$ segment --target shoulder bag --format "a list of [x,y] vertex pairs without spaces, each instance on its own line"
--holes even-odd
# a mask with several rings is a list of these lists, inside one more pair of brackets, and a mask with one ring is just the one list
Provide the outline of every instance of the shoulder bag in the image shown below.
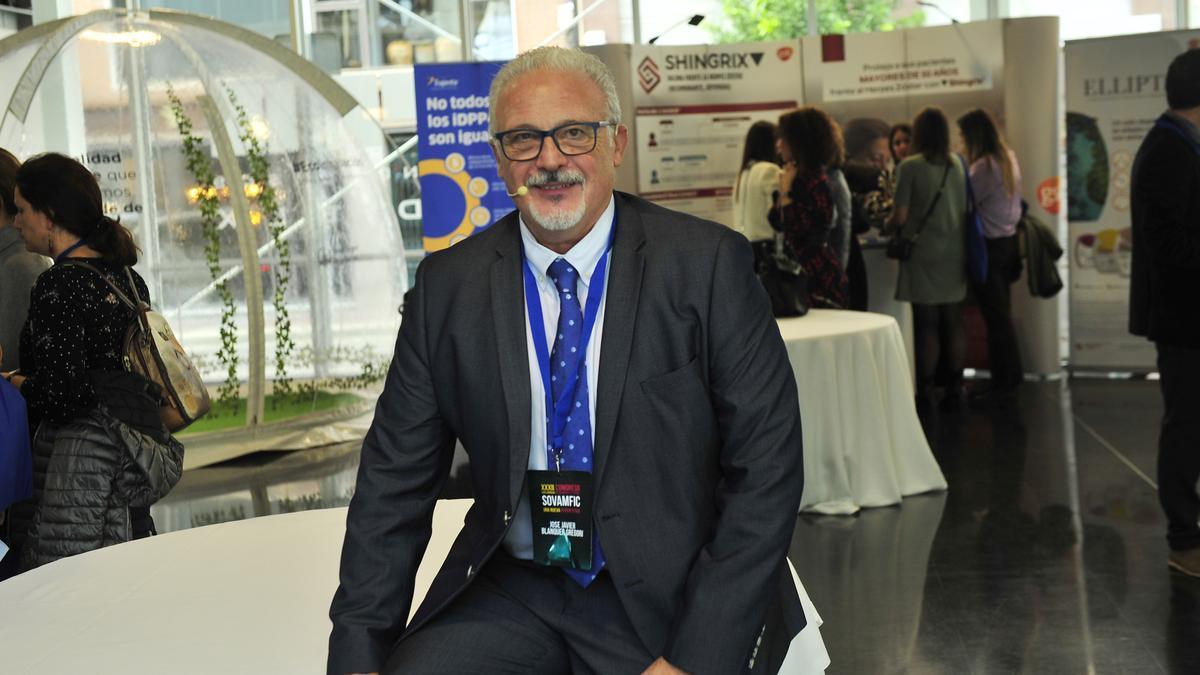
[[959,159],[963,166],[967,197],[967,211],[964,224],[966,247],[967,276],[970,281],[977,284],[986,283],[988,274],[988,253],[986,240],[974,193],[968,165],[965,158],[959,155]]
[[93,271],[101,277],[123,304],[133,311],[134,319],[127,328],[123,343],[123,362],[126,370],[140,375],[158,385],[163,391],[159,411],[160,419],[170,432],[182,430],[208,412],[211,407],[211,399],[200,374],[172,332],[166,319],[138,297],[136,284],[128,266],[124,270],[135,298],[130,298],[105,274],[93,265],[74,259],[61,262]]
[[775,233],[774,252],[766,258],[758,272],[758,276],[770,299],[773,315],[780,318],[803,316],[809,311],[809,295],[807,275],[801,264],[789,256],[784,245],[782,233]]
[[904,237],[902,226],[890,237],[885,250],[885,255],[889,258],[901,261],[908,261],[912,256],[918,239],[927,221],[940,201],[947,179],[950,167],[948,160],[944,171],[939,188],[912,237]]

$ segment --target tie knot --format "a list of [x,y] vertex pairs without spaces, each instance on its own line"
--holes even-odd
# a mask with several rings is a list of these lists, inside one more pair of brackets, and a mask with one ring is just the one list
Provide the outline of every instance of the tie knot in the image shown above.
[[574,293],[576,289],[576,284],[579,274],[573,265],[563,258],[557,258],[548,268],[547,273],[554,281],[558,289],[562,292],[567,292]]

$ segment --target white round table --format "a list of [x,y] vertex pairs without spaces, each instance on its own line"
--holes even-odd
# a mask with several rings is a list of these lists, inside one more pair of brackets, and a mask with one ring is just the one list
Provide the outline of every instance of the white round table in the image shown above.
[[887,315],[839,310],[811,310],[806,316],[778,321],[798,386],[803,427],[805,486],[801,509],[830,514],[853,514],[861,508],[898,504],[903,496],[944,489],[948,486],[927,442],[916,414],[911,376],[901,334],[895,320]]
[[[331,626],[327,611],[337,585],[340,552],[345,530],[345,507],[262,517],[179,531],[106,548],[61,560],[0,583],[0,673],[127,675],[170,673],[174,675],[323,675]],[[416,578],[415,611],[462,525],[472,500],[440,500],[435,510],[432,537]],[[796,577],[809,625],[794,639],[781,673],[797,675],[823,672],[829,661],[819,630],[822,621]]]

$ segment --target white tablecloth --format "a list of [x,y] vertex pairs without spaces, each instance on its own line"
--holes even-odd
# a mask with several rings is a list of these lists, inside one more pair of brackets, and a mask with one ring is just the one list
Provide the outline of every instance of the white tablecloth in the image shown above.
[[916,415],[911,376],[900,332],[893,317],[870,313],[833,310],[813,310],[804,317],[778,320],[798,386],[803,425],[805,486],[801,509],[833,514],[853,514],[861,508],[897,504],[903,496],[945,489],[947,484],[927,442]]
[[[0,583],[0,673],[136,675],[144,673],[183,675],[299,675],[324,673],[330,624],[327,613],[335,589],[347,509],[339,508],[264,517],[181,531],[106,548],[57,562]],[[470,505],[470,500],[439,501],[433,524],[434,535],[418,572],[414,612],[446,555]],[[797,579],[809,624],[794,641],[781,674],[821,673],[830,662],[819,632],[821,620]]]

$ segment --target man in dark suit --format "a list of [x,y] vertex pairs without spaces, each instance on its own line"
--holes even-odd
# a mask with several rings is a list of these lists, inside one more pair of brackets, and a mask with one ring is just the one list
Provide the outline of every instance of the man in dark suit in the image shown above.
[[[484,232],[424,260],[406,302],[395,354],[363,452],[342,555],[341,584],[332,604],[329,672],[462,673],[773,673],[805,619],[785,559],[803,486],[800,421],[795,381],[767,297],[754,276],[750,244],[731,230],[612,191],[628,140],[611,74],[598,59],[578,51],[544,47],[521,55],[498,73],[491,90],[493,150],[518,210]],[[428,542],[435,501],[448,473],[456,438],[469,454],[475,503],[422,605],[405,630],[419,561]],[[560,478],[572,488],[554,496],[569,506],[578,494],[588,505],[562,529],[529,494],[556,488]]]
[[1160,117],[1139,148],[1133,166],[1132,197],[1132,263],[1130,293],[1130,331],[1155,341],[1164,409],[1159,445],[1158,467],[1159,497],[1168,521],[1169,567],[1200,578],[1200,497],[1197,493],[1200,464],[1200,295],[1196,292],[1200,281],[1200,50],[1192,49],[1175,58],[1167,71],[1166,86],[1169,110]]

